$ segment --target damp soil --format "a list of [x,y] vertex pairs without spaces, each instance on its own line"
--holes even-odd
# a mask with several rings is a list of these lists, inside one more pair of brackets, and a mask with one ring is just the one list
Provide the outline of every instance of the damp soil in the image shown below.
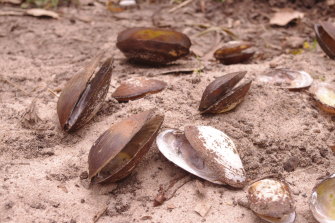
[[[83,1],[80,6],[61,7],[56,10],[60,15],[59,19],[38,18],[25,16],[0,16],[0,110],[1,114],[0,145],[0,222],[114,222],[231,222],[262,223],[248,208],[238,205],[239,199],[245,197],[245,190],[235,190],[229,187],[215,185],[192,176],[168,161],[158,150],[155,142],[143,160],[130,176],[118,183],[102,186],[90,186],[87,177],[87,156],[94,141],[110,126],[128,116],[153,108],[166,116],[162,128],[178,128],[182,130],[187,125],[209,125],[223,131],[232,138],[237,147],[249,179],[253,180],[267,176],[275,176],[285,179],[291,187],[296,206],[298,223],[315,223],[308,207],[308,200],[313,186],[320,178],[335,171],[335,158],[333,149],[335,144],[335,117],[322,112],[315,105],[306,89],[293,91],[257,81],[257,77],[271,68],[287,68],[306,71],[317,81],[335,82],[335,61],[328,58],[318,46],[303,49],[307,42],[312,47],[315,40],[313,24],[323,19],[335,23],[334,9],[323,1],[243,1],[195,1],[171,12],[172,4],[168,1],[140,2],[139,6],[117,14],[109,12],[101,1]],[[70,78],[98,53],[104,50],[114,57],[114,68],[110,87],[107,98],[98,114],[86,126],[72,134],[63,133],[59,125],[56,110],[57,96]],[[187,34],[192,40],[191,55],[161,68],[130,64],[115,46],[117,34],[126,28],[137,26],[148,27],[153,25],[177,30]],[[249,92],[244,101],[232,111],[218,115],[200,115],[198,109],[202,93],[207,85],[217,77],[236,71],[247,71],[246,78],[253,81]],[[153,78],[165,81],[168,85],[165,90],[128,103],[119,103],[110,96],[122,81],[138,77]],[[251,60],[243,64],[223,65],[212,59],[212,52],[225,42],[236,39],[254,42],[257,52]],[[284,27],[269,26],[269,19],[277,7],[286,7],[301,11],[305,17]],[[176,190],[161,206],[153,207],[154,200],[164,188],[173,188],[183,178]],[[195,210],[199,205],[207,210],[206,216],[200,216]],[[0,11],[10,9],[14,6],[5,5]],[[184,70],[197,70],[192,73],[177,72]],[[203,196],[199,196],[199,184],[201,188]]]

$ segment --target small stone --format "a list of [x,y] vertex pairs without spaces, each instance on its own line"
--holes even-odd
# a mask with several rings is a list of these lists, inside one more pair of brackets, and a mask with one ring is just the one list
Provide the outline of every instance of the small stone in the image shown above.
[[291,157],[285,161],[283,165],[284,170],[288,172],[292,172],[293,171],[299,166],[299,162],[300,162],[298,158],[296,157]]

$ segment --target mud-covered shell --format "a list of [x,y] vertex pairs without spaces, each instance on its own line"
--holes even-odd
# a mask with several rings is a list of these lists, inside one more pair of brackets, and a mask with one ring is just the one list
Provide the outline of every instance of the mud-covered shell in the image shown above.
[[277,69],[273,69],[259,76],[258,79],[260,82],[271,83],[282,88],[293,89],[300,89],[310,87],[313,82],[313,79],[307,72],[303,71],[296,71],[284,68],[281,68]]
[[252,43],[241,41],[232,41],[225,44],[220,48],[214,52],[214,57],[222,63],[227,65],[241,63],[248,60],[249,59],[255,54],[255,50]]
[[192,147],[196,151],[198,156],[204,161],[209,168],[216,172],[219,181],[224,182],[224,183],[237,188],[243,188],[246,183],[246,176],[244,168],[236,147],[234,143],[226,134],[221,131],[210,126],[186,126],[184,131],[186,137],[188,141]]
[[163,131],[157,136],[156,141],[157,146],[160,151],[167,159],[175,164],[181,168],[187,171],[192,174],[216,184],[225,184],[225,182],[221,182],[216,172],[209,168],[203,159],[198,156],[197,153],[190,144],[186,138],[184,132],[176,129],[168,129]]
[[117,42],[116,46],[124,53],[126,57],[135,61],[140,62],[151,63],[164,64],[178,59],[188,54],[189,54],[189,49],[191,45],[191,41],[185,34],[171,30],[162,29],[154,28],[131,28],[119,33],[117,38]]
[[324,111],[331,114],[335,114],[335,83],[316,83],[310,88],[310,92],[311,92],[318,107]]
[[328,22],[322,22],[322,23],[314,25],[314,29],[316,36],[318,42],[323,51],[332,59],[335,59],[335,27],[332,23]]
[[88,159],[89,169],[89,176],[93,183],[98,183],[115,182],[128,176],[151,146],[163,121],[163,116],[154,114],[156,113],[152,109],[132,116],[119,122],[114,125],[100,136],[93,145],[89,153]]
[[132,79],[128,81],[121,83],[121,85],[116,89],[112,95],[112,97],[113,97],[120,102],[126,102],[130,100],[135,100],[143,97],[148,94],[152,94],[157,93],[163,90],[167,85],[167,83],[163,81],[152,79],[136,78],[138,79]]
[[286,183],[282,181],[275,179],[262,179],[252,184],[248,189],[248,198],[250,205],[251,210],[257,215],[263,219],[269,222],[291,223],[294,222],[296,216],[295,211],[294,201],[291,195],[290,189]]
[[318,222],[323,223],[334,223],[335,221],[335,174],[331,175],[333,176],[328,177],[314,187],[310,200],[310,209],[313,215]]
[[61,127],[66,131],[73,131],[83,126],[97,113],[100,108],[101,104],[104,100],[109,88],[112,71],[112,58],[107,59],[101,66],[101,60],[104,54],[100,54],[92,60],[88,65],[69,80],[62,91],[57,103],[57,111]]

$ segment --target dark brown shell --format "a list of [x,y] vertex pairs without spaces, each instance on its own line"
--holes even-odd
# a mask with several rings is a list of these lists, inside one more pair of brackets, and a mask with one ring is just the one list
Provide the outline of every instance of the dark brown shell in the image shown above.
[[139,78],[137,79],[133,79],[123,83],[118,87],[112,95],[112,97],[113,97],[120,102],[126,102],[130,100],[135,100],[143,97],[148,94],[152,94],[157,93],[163,90],[166,86],[166,82],[158,80],[153,79],[149,79]]
[[241,63],[248,60],[249,59],[255,54],[255,51],[252,44],[248,42],[236,41],[232,41],[225,44],[220,48],[214,52],[214,57],[222,63],[227,65]]
[[155,115],[153,110],[149,110],[136,115],[134,115],[115,124],[98,138],[90,150],[88,158],[89,170],[89,176],[93,183],[98,183],[115,182],[128,176],[151,146],[163,121],[163,116]]
[[252,81],[244,81],[237,85],[238,82],[245,76],[246,72],[242,71],[244,72],[240,72],[230,73],[218,78],[209,84],[206,88],[203,94],[200,104],[199,109],[201,113],[222,113],[231,110],[237,106],[243,100],[250,88]]
[[91,61],[85,68],[70,79],[62,91],[57,103],[57,111],[61,127],[66,131],[72,131],[81,127],[85,124],[96,114],[105,98],[109,88],[112,71],[112,58],[107,59],[98,70],[103,54],[100,54]]
[[131,28],[119,33],[117,38],[117,42],[116,46],[124,53],[126,57],[135,61],[140,62],[150,63],[163,64],[176,60],[188,54],[191,43],[190,39],[184,34],[176,31],[162,29],[152,28]]
[[314,29],[316,36],[318,42],[323,51],[332,59],[335,59],[335,26],[329,22],[323,22],[320,24],[316,24],[314,25]]

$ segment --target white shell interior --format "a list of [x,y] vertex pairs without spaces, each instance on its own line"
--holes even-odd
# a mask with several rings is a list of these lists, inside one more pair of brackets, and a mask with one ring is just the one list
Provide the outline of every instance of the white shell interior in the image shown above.
[[273,220],[272,219],[261,216],[259,216],[259,217],[268,222],[275,223],[293,223],[295,221],[296,217],[296,213],[294,210],[293,212],[287,215],[286,215],[279,219]]
[[203,160],[198,156],[197,156],[196,152],[189,143],[186,138],[183,132],[179,130],[173,129],[168,129],[163,131],[157,136],[156,141],[158,148],[163,155],[169,160],[178,166],[187,171],[199,177],[209,181],[216,184],[225,184],[216,178],[216,173],[208,168]]

